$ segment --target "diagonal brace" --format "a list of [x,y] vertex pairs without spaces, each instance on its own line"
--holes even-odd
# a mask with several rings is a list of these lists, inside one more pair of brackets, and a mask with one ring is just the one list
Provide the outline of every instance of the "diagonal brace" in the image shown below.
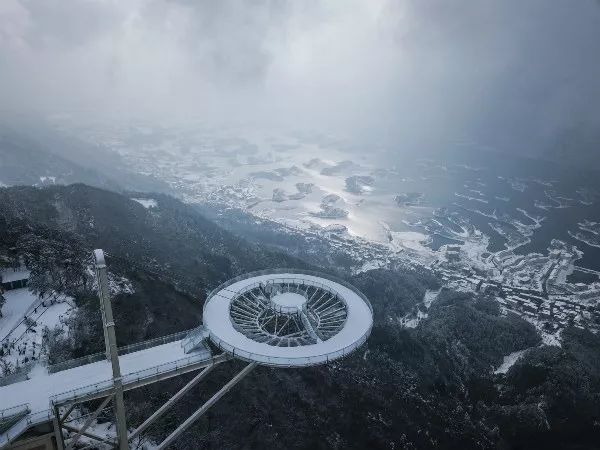
[[98,415],[106,406],[112,399],[114,395],[108,395],[104,400],[94,412],[91,416],[87,418],[83,425],[73,437],[69,443],[66,450],[72,450],[82,435],[96,418]]
[[70,425],[64,423],[63,428],[64,428],[69,431],[77,433],[78,432],[82,435],[101,442],[114,446],[115,442],[97,435],[91,432],[87,431],[82,431],[79,429]]
[[61,424],[63,424],[69,416],[70,414],[76,406],[78,404],[75,402],[73,402],[68,408],[66,412],[60,417],[59,422]]
[[159,418],[179,400],[184,395],[209,374],[215,366],[214,364],[208,366],[197,375],[181,389],[175,394],[138,427],[128,436],[128,441],[133,439],[145,430],[155,421]]
[[207,411],[211,407],[232,388],[257,366],[257,362],[254,362],[249,364],[243,369],[198,409],[175,430],[161,443],[156,448],[156,450],[164,450]]

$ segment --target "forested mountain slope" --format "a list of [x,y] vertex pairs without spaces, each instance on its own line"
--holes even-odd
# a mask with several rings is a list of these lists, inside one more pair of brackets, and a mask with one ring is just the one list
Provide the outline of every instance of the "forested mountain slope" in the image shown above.
[[193,209],[168,196],[154,195],[157,207],[147,208],[123,195],[79,184],[67,186],[55,186],[39,189],[28,187],[18,187],[0,190],[1,218],[10,233],[21,234],[23,228],[32,227],[40,230],[37,235],[45,231],[50,239],[58,233],[70,233],[85,244],[89,248],[102,248],[109,254],[128,264],[132,264],[166,276],[197,294],[233,276],[249,271],[272,267],[306,266],[298,260],[248,242],[222,229],[202,216]]
[[[247,448],[302,449],[307,448],[500,449],[539,448],[594,449],[600,441],[600,341],[590,331],[572,328],[565,331],[561,347],[543,346],[534,327],[515,315],[503,315],[492,297],[441,290],[413,329],[402,325],[401,317],[440,285],[429,273],[378,269],[346,277],[367,295],[373,305],[376,320],[368,343],[351,357],[327,366],[294,370],[258,368],[175,443],[177,448]],[[10,262],[10,255],[23,255],[33,272],[32,287],[37,290],[58,290],[73,296],[78,307],[68,335],[53,335],[51,357],[56,361],[99,351],[103,349],[97,299],[87,276],[90,250],[100,247],[107,251],[110,272],[131,282],[132,290],[117,293],[113,298],[119,345],[198,326],[206,292],[228,278],[247,271],[273,267],[311,267],[304,262],[263,245],[248,242],[216,226],[192,208],[167,196],[151,195],[146,207],[126,196],[78,184],[45,188],[17,187],[0,189],[0,255]],[[223,365],[175,406],[168,418],[152,427],[146,438],[155,443],[171,431],[243,365],[235,362]],[[191,377],[184,376],[127,393],[128,424],[135,427]],[[494,372],[508,354],[529,349],[505,374]]]

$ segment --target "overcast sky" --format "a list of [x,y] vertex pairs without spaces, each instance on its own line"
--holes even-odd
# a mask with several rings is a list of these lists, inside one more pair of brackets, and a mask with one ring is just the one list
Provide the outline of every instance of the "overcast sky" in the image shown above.
[[531,151],[572,130],[594,138],[600,131],[600,3],[595,0],[364,0],[317,1],[75,0],[0,0],[0,108],[52,112],[79,110],[91,115],[117,112],[136,116],[171,117],[195,116],[261,120],[268,124],[288,123],[359,132],[368,135],[388,136],[390,140],[471,139],[503,149]]

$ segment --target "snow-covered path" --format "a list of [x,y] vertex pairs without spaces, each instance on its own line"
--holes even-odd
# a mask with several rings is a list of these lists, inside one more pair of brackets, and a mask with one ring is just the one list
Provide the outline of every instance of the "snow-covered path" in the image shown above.
[[28,309],[38,301],[38,297],[30,292],[27,288],[5,291],[4,296],[6,300],[6,304],[2,308],[2,316],[0,319],[0,341],[2,341],[22,320]]
[[[96,383],[103,383],[112,378],[112,369],[109,361],[104,360],[98,362],[77,367],[52,374],[48,374],[43,370],[37,370],[30,373],[31,379],[6,386],[0,387],[1,409],[9,408],[20,404],[29,403],[32,414],[49,408],[50,397],[75,389],[79,390],[81,394],[96,391]],[[181,341],[176,341],[124,355],[119,357],[121,369],[125,384],[130,375],[144,370],[149,370],[153,373],[161,373],[165,371],[173,370],[175,366],[180,366],[210,358],[210,352],[203,349],[186,355],[181,346]]]

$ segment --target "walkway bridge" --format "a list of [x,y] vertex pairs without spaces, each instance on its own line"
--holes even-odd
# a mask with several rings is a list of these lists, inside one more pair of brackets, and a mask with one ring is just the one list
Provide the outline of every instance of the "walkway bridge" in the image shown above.
[[[51,424],[55,418],[55,411],[59,408],[109,396],[114,390],[111,365],[104,353],[101,353],[47,367],[39,367],[30,373],[30,379],[5,386],[0,387],[0,448],[4,448],[13,442],[29,429],[44,424]],[[119,357],[122,373],[122,383],[125,391],[211,366],[229,359],[225,354],[213,356],[204,340],[208,334],[202,326],[188,331],[120,348]]]

